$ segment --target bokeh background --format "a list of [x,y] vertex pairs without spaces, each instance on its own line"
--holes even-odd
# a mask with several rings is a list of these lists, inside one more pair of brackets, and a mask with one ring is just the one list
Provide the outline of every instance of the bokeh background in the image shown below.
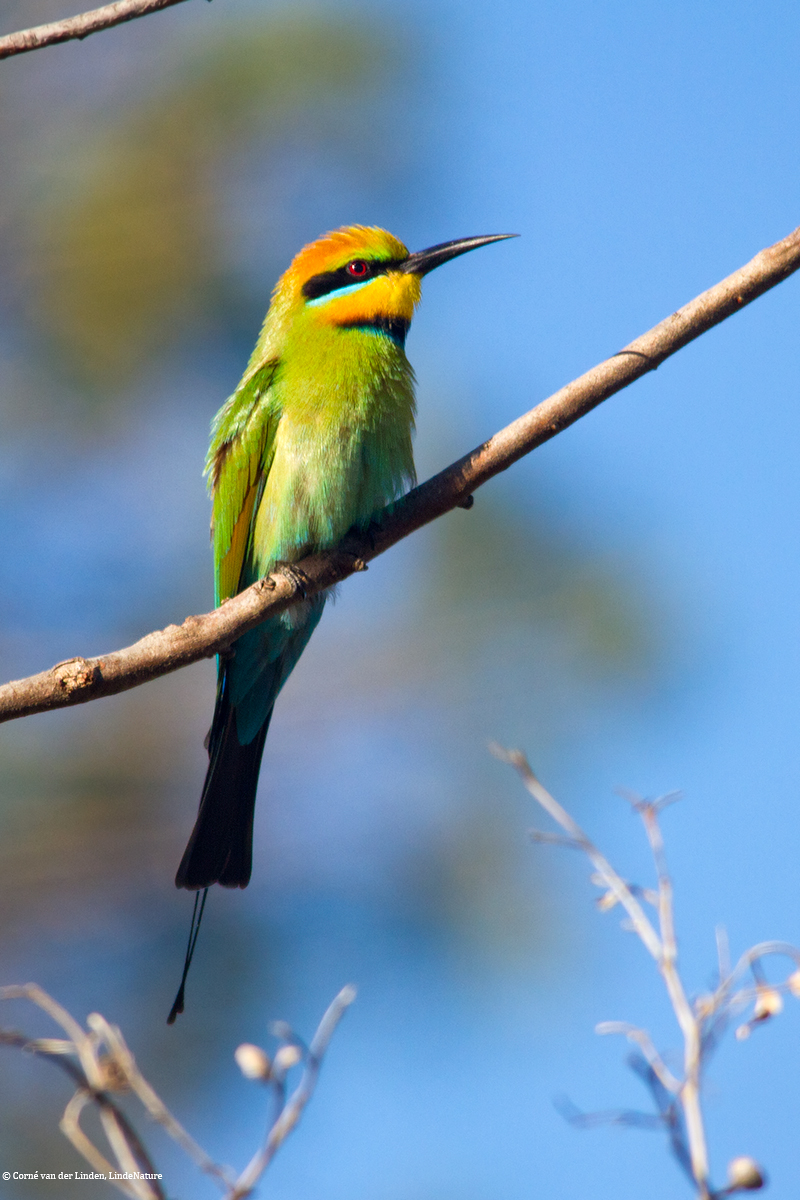
[[[2,983],[35,979],[80,1017],[97,1008],[123,1028],[145,1073],[213,1156],[242,1166],[265,1126],[265,1097],[240,1077],[231,1056],[239,1041],[266,1042],[269,1019],[283,1017],[307,1035],[342,984],[357,982],[360,997],[337,1034],[311,1109],[262,1186],[264,1195],[332,1200],[515,1200],[534,1195],[661,1199],[689,1193],[660,1136],[612,1128],[576,1133],[552,1105],[561,1092],[585,1110],[649,1106],[618,1042],[593,1035],[596,1021],[622,1018],[649,1026],[666,1051],[680,1044],[651,964],[614,915],[596,914],[583,861],[525,838],[537,818],[512,772],[488,756],[489,739],[524,747],[540,775],[629,877],[649,881],[643,836],[616,786],[651,795],[682,787],[686,798],[665,817],[688,985],[701,991],[714,979],[714,926],[726,925],[734,954],[766,936],[800,941],[800,649],[799,282],[792,279],[484,488],[471,512],[452,513],[343,586],[279,702],[262,771],[254,878],[246,893],[213,892],[182,1018],[172,1030],[164,1024],[179,975],[191,905],[171,884],[197,806],[215,685],[210,662],[112,700],[3,727],[0,737],[0,883]],[[791,230],[800,215],[800,12],[794,4],[440,0],[282,6],[253,0],[199,1],[89,39],[0,64],[0,531],[0,651],[4,679],[29,674],[76,654],[101,653],[212,604],[207,501],[201,471],[210,419],[240,377],[277,276],[302,243],[344,222],[381,223],[416,248],[463,235],[515,230],[522,238],[469,255],[431,277],[407,348],[419,377],[418,471],[427,476]],[[799,1193],[800,1024],[796,1005],[746,1043],[726,1042],[708,1075],[708,1124],[716,1179],[734,1154],[753,1154],[768,1167],[775,1197]],[[73,1170],[81,1164],[55,1128],[69,1088],[52,1066],[5,1052],[0,1077],[0,1166],[13,1170]],[[174,1196],[211,1197],[217,1190],[154,1132],[144,1132]],[[13,0],[3,6],[3,32],[68,14],[52,0]],[[55,1196],[53,1183],[2,1184],[8,1197]],[[22,1006],[7,1006],[2,1022],[45,1030]],[[84,1196],[86,1185],[58,1184],[58,1196]]]

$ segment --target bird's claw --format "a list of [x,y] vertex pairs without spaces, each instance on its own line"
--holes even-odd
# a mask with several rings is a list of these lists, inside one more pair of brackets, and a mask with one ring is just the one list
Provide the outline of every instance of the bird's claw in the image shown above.
[[276,569],[291,581],[295,591],[302,600],[306,600],[308,596],[308,589],[311,582],[307,575],[294,563],[286,562],[280,562],[276,564]]
[[371,519],[362,531],[362,535],[367,541],[371,550],[374,551],[377,545],[377,538],[381,528],[381,522],[376,519]]

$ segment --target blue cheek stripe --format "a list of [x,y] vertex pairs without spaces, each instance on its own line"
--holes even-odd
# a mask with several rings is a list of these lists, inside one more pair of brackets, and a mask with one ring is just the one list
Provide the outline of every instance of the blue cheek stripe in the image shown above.
[[372,278],[357,282],[352,284],[337,288],[314,299],[307,300],[305,304],[309,307],[314,307],[321,306],[331,300],[357,291],[369,285],[374,280]]

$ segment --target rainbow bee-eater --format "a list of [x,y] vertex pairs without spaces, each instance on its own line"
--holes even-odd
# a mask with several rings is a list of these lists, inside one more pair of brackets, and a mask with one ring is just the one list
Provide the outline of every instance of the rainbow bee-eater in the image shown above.
[[[330,233],[302,249],[278,282],[260,336],[240,384],[214,420],[206,469],[213,498],[212,531],[217,605],[284,564],[336,545],[352,527],[367,528],[374,515],[415,479],[412,448],[415,409],[414,376],[403,347],[420,294],[423,275],[464,252],[512,235],[494,235],[456,240],[414,253],[383,229],[353,226]],[[210,760],[196,823],[176,876],[176,886],[199,891],[217,882],[226,887],[246,887],[251,875],[253,817],[260,762],[276,698],[306,646],[323,612],[325,594],[304,600],[242,635],[219,661],[216,706],[208,742]]]

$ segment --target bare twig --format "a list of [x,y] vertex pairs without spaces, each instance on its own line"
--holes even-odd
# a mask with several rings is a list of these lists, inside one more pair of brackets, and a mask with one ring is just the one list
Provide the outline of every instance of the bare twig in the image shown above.
[[672,882],[667,869],[656,804],[642,803],[636,806],[641,815],[652,851],[658,878],[659,915],[663,952],[658,964],[684,1039],[684,1082],[681,1094],[694,1177],[700,1188],[700,1195],[704,1196],[707,1190],[709,1167],[704,1128],[700,1104],[700,1088],[702,1024],[688,1000],[677,967],[677,946],[674,923]]
[[565,1120],[577,1128],[586,1129],[604,1125],[617,1125],[654,1131],[662,1131],[664,1127],[663,1119],[658,1115],[631,1110],[620,1109],[586,1113],[577,1108],[567,1096],[557,1096],[554,1101],[555,1107]]
[[[159,1185],[158,1191],[146,1180],[117,1179],[113,1177],[129,1170],[129,1155],[125,1153],[117,1159],[116,1166],[108,1160],[85,1133],[80,1125],[80,1115],[86,1106],[96,1101],[96,1094],[86,1089],[78,1089],[68,1103],[59,1125],[60,1129],[75,1148],[95,1171],[109,1179],[122,1192],[135,1200],[165,1200],[165,1195]],[[100,1114],[104,1129],[108,1131],[108,1120],[112,1121],[115,1136],[111,1146],[115,1151],[120,1144],[127,1150],[127,1142],[113,1113],[106,1106],[100,1105]],[[134,1166],[134,1171],[140,1171],[139,1167]]]
[[[297,1125],[316,1085],[322,1061],[333,1033],[346,1010],[356,997],[355,987],[347,986],[340,991],[327,1010],[305,1055],[304,1071],[298,1086],[285,1103],[269,1131],[263,1147],[256,1154],[237,1180],[228,1200],[241,1200],[249,1195],[287,1137]],[[295,1039],[286,1044],[300,1046]]]
[[[583,850],[595,869],[590,882],[607,890],[599,906],[605,910],[619,903],[629,915],[623,925],[634,930],[657,963],[683,1038],[684,1059],[681,1079],[667,1067],[647,1031],[626,1022],[604,1022],[596,1027],[599,1034],[622,1034],[640,1049],[629,1062],[651,1092],[659,1117],[625,1111],[585,1115],[570,1104],[558,1104],[570,1123],[585,1126],[607,1122],[665,1129],[674,1155],[696,1188],[697,1200],[720,1200],[735,1193],[763,1187],[764,1177],[757,1163],[747,1157],[734,1158],[728,1167],[728,1185],[718,1192],[711,1188],[701,1100],[702,1072],[731,1014],[752,1004],[752,1017],[737,1029],[737,1037],[745,1038],[757,1027],[781,1012],[786,991],[800,999],[800,950],[784,942],[767,942],[751,947],[731,971],[726,938],[718,929],[717,943],[720,980],[715,992],[690,1002],[678,969],[678,951],[674,919],[672,882],[667,866],[658,814],[676,797],[672,794],[653,801],[627,796],[642,819],[654,860],[658,884],[657,894],[626,882],[610,865],[574,820],[543,787],[520,752],[492,746],[493,754],[516,768],[530,794],[568,835],[536,835],[536,841],[548,841]],[[785,981],[776,985],[768,982],[762,960],[777,955],[790,958],[794,969]],[[654,930],[638,903],[638,896],[654,901],[658,914],[658,933]],[[749,972],[753,986],[740,986]]]
[[542,807],[567,833],[572,844],[580,848],[589,858],[603,884],[628,913],[633,928],[654,959],[660,961],[662,954],[661,942],[640,904],[625,881],[620,877],[608,861],[595,846],[577,823],[543,786],[531,769],[522,752],[505,749],[494,743],[490,748],[495,756],[513,766],[520,775],[526,788]]
[[595,1030],[599,1035],[619,1034],[638,1045],[645,1059],[656,1075],[659,1081],[668,1092],[678,1095],[683,1085],[669,1069],[666,1065],[656,1049],[648,1033],[644,1030],[625,1022],[618,1022],[611,1021],[598,1024]]
[[[103,1089],[91,1086],[81,1065],[82,1056],[75,1042],[58,1039],[30,1039],[16,1031],[0,1030],[0,1045],[15,1046],[27,1052],[48,1058],[62,1069],[78,1088],[67,1105],[60,1124],[62,1131],[93,1168],[104,1172],[114,1168],[85,1134],[79,1124],[80,1114],[88,1102],[96,1104],[105,1130],[113,1130],[112,1148],[119,1152],[118,1162],[126,1161],[126,1167],[153,1177],[140,1181],[148,1190],[130,1191],[131,1183],[126,1192],[142,1200],[166,1200],[166,1194],[161,1187],[156,1170],[144,1146],[126,1116]],[[27,998],[64,1027],[77,1029],[83,1044],[81,1048],[85,1059],[86,1047],[91,1042],[70,1015],[36,984],[0,988],[0,999]],[[96,1078],[108,1072],[109,1063],[102,1064],[97,1057],[90,1072]]]
[[131,646],[93,658],[74,658],[40,674],[0,686],[0,721],[79,704],[128,689],[225,650],[242,633],[293,604],[299,593],[310,596],[365,568],[366,563],[418,529],[456,507],[463,507],[476,489],[592,410],[601,402],[659,366],[665,359],[788,277],[800,267],[800,231],[796,230],[602,363],[562,389],[380,514],[368,533],[352,532],[336,549],[302,559],[291,572],[277,571],[224,603],[219,609],[152,633]]
[[178,4],[185,0],[116,0],[114,2],[70,18],[30,28],[0,37],[0,59],[71,40],[81,40],[91,34]]
[[[92,1168],[133,1200],[167,1200],[160,1178],[129,1120],[108,1095],[109,1091],[132,1091],[147,1112],[206,1174],[213,1178],[228,1200],[242,1200],[249,1195],[285,1140],[298,1123],[314,1091],[324,1055],[341,1017],[355,998],[355,988],[349,985],[342,989],[326,1011],[309,1047],[283,1022],[276,1023],[276,1034],[283,1043],[272,1063],[264,1052],[255,1046],[240,1047],[236,1055],[247,1076],[259,1079],[269,1087],[278,1105],[263,1144],[237,1179],[231,1169],[215,1163],[172,1115],[140,1072],[120,1030],[95,1012],[87,1017],[87,1032],[56,1001],[35,984],[0,988],[0,999],[26,999],[46,1012],[70,1038],[30,1039],[18,1032],[0,1029],[0,1045],[14,1046],[50,1058],[68,1074],[76,1087],[60,1122],[61,1130]],[[85,1107],[96,1104],[106,1140],[116,1162],[111,1161],[81,1127],[80,1118]],[[298,1085],[287,1100],[286,1077],[301,1062],[304,1068]]]
[[234,1175],[230,1168],[219,1166],[194,1140],[171,1113],[152,1087],[141,1074],[133,1056],[117,1027],[110,1025],[100,1014],[94,1013],[87,1018],[87,1025],[98,1036],[99,1044],[107,1047],[110,1056],[125,1083],[138,1098],[152,1119],[157,1122],[197,1165],[205,1173],[227,1188],[232,1187]]
[[[678,1089],[684,1112],[693,1176],[697,1184],[699,1200],[708,1200],[708,1161],[700,1103],[699,1083],[701,1035],[700,1025],[687,999],[676,968],[677,950],[673,924],[671,882],[667,873],[655,804],[637,804],[648,834],[658,873],[658,892],[659,936],[646,916],[631,887],[621,878],[574,820],[541,784],[520,752],[491,746],[494,754],[514,767],[520,775],[526,788],[542,807],[567,833],[571,841],[582,849],[593,865],[598,876],[614,900],[622,905],[628,914],[632,928],[656,962],[663,977],[684,1038],[685,1054],[685,1076]],[[652,1070],[668,1090],[673,1090],[665,1081],[669,1074],[659,1058],[657,1066],[647,1053],[642,1031],[637,1030],[639,1043]],[[626,1026],[628,1037],[634,1027]]]

